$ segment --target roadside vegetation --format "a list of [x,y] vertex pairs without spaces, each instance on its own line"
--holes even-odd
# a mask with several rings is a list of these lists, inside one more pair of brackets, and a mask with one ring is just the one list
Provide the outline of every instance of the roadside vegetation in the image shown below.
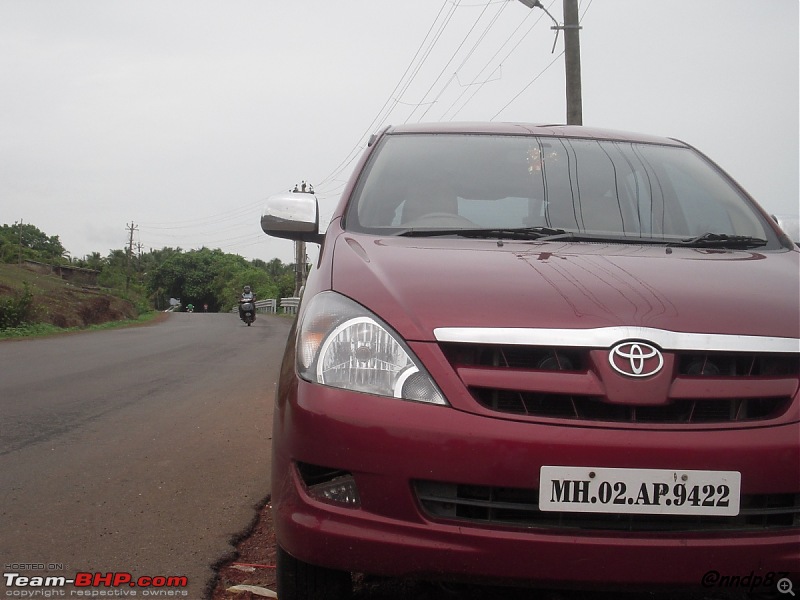
[[250,285],[259,299],[291,297],[294,286],[294,265],[287,265],[276,259],[269,262],[253,260],[207,248],[185,251],[179,248],[165,248],[137,254],[125,249],[110,250],[105,256],[96,251],[81,258],[71,257],[56,235],[47,235],[32,224],[0,225],[0,339],[137,323],[150,319],[179,300],[184,307],[192,303],[197,311],[206,306],[209,312],[227,312],[234,306],[244,285]]

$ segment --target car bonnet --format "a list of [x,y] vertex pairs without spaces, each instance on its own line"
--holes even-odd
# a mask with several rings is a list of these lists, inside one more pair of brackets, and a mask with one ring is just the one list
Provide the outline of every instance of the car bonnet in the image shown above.
[[679,332],[800,338],[800,253],[791,251],[770,252],[714,250],[628,244],[558,242],[520,242],[450,238],[405,238],[346,233],[337,236],[333,254],[332,288],[367,307],[397,330],[406,340],[433,341],[435,329],[449,327],[583,329],[626,326],[655,328]]

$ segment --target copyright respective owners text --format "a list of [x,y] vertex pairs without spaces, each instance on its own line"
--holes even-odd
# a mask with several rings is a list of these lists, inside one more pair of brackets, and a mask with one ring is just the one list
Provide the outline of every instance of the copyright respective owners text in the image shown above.
[[95,598],[188,598],[188,577],[180,575],[159,574],[151,575],[136,575],[126,571],[93,572],[89,571],[71,570],[69,566],[62,563],[48,562],[5,562],[0,587],[3,591],[2,598],[58,598],[62,597]]
[[756,573],[752,571],[746,574],[728,574],[715,570],[710,570],[704,574],[701,584],[706,589],[716,588],[721,589],[739,589],[749,593],[761,591],[775,590],[790,597],[796,597],[793,581],[788,572],[778,572]]

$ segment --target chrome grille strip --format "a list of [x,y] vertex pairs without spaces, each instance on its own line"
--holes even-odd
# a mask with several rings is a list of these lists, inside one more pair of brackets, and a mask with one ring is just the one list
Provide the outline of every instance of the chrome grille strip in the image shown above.
[[447,327],[434,329],[434,337],[439,342],[480,344],[601,348],[608,348],[623,340],[646,340],[660,346],[662,350],[677,351],[734,352],[800,354],[800,338],[733,335],[676,332],[654,328],[625,326],[585,329],[500,328],[462,327]]

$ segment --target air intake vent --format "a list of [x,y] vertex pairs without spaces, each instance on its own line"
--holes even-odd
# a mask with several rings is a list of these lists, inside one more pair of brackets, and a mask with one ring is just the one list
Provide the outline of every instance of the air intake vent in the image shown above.
[[760,398],[713,400],[682,400],[659,406],[634,406],[605,403],[603,398],[552,394],[543,394],[475,388],[472,392],[475,399],[486,408],[512,414],[556,418],[596,421],[680,424],[736,422],[774,418],[783,413],[790,402],[791,398]]
[[538,507],[538,490],[451,484],[417,480],[414,484],[416,496],[424,511],[430,518],[479,525],[514,527],[534,527],[591,530],[632,531],[636,532],[657,531],[753,531],[800,528],[800,494],[775,494],[745,495],[741,497],[740,514],[734,517],[624,514],[541,512]]
[[766,354],[762,355],[750,354],[730,354],[720,353],[690,354],[686,353],[680,355],[679,374],[690,376],[758,377],[775,377],[798,376],[800,372],[800,360],[797,356]]

